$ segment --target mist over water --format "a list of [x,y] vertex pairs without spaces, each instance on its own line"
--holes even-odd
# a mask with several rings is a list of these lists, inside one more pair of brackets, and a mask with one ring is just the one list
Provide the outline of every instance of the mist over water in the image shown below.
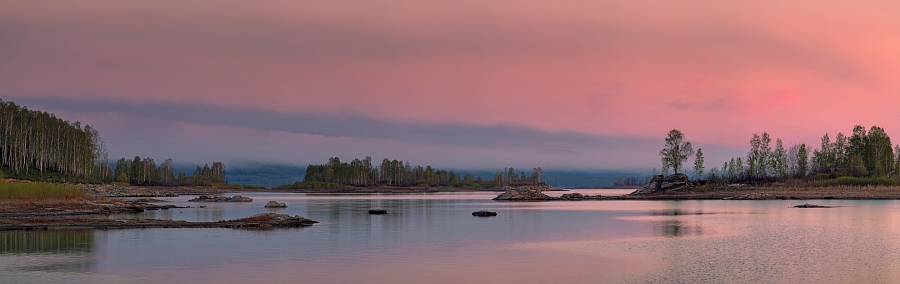
[[[791,208],[806,201],[777,200],[765,201],[586,201],[564,202],[491,202],[494,193],[371,194],[291,194],[245,193],[255,200],[251,203],[209,203],[207,208],[189,208],[145,212],[124,217],[212,221],[244,217],[255,213],[274,212],[299,215],[322,222],[311,227],[277,230],[191,229],[82,230],[31,232],[0,232],[0,275],[16,283],[152,283],[156,282],[239,283],[262,281],[317,283],[479,283],[492,282],[555,283],[695,283],[897,282],[900,278],[900,231],[897,223],[900,201],[826,200],[814,203],[839,207],[816,209]],[[285,209],[266,209],[261,206],[270,199],[289,204]],[[498,216],[486,218],[472,217],[471,212],[484,209],[498,212]],[[166,204],[198,206],[185,201],[190,197],[174,197]],[[366,212],[374,207],[389,210],[387,215],[370,215]],[[587,194],[615,194],[605,190],[580,190]]]

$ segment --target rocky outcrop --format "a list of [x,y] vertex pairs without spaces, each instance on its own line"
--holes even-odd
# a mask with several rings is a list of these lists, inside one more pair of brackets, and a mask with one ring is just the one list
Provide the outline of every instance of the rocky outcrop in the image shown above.
[[602,199],[602,197],[600,194],[594,195],[584,195],[580,193],[570,193],[568,194],[564,194],[559,198],[562,200],[591,200]]
[[0,224],[0,231],[7,230],[36,230],[84,228],[103,229],[171,228],[223,228],[246,229],[267,229],[311,226],[318,222],[298,216],[292,216],[285,214],[263,213],[244,218],[212,222],[189,222],[181,220],[137,219],[115,219],[75,217],[71,216],[63,217],[53,217],[5,218]]
[[513,187],[507,186],[503,187],[504,192],[492,199],[494,200],[503,201],[532,201],[555,200],[559,200],[561,198],[551,197],[541,192],[544,190],[552,189],[552,187],[545,185],[531,185],[529,186],[521,186]]
[[486,210],[481,210],[472,213],[472,216],[480,217],[484,217],[497,216],[497,213],[495,212],[490,211]]
[[177,194],[169,192],[164,192],[153,190],[149,190],[128,186],[123,186],[115,184],[79,184],[78,187],[86,193],[97,196],[112,197],[177,197]]
[[234,225],[226,227],[237,228],[276,228],[293,227],[310,226],[318,222],[298,216],[291,216],[287,214],[267,213],[260,213],[247,218],[225,221],[221,221],[221,223],[231,223]]
[[817,205],[813,204],[806,203],[801,205],[797,205],[793,206],[796,208],[833,208],[830,206]]
[[284,203],[280,203],[276,201],[270,201],[264,205],[264,208],[284,208],[288,206]]
[[649,183],[642,188],[635,191],[630,195],[637,195],[648,194],[665,191],[678,191],[694,187],[688,176],[682,173],[668,175],[670,176],[657,175],[652,178]]
[[196,198],[188,200],[188,202],[252,202],[252,199],[248,197],[244,197],[240,195],[236,195],[232,197],[219,196],[211,195],[201,195]]

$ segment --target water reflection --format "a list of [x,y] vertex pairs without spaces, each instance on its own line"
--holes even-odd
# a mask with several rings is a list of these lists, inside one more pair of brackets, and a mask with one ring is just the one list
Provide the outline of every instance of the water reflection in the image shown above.
[[694,215],[715,214],[713,213],[706,213],[701,211],[693,210],[695,211],[690,210],[674,209],[668,209],[664,210],[657,210],[648,212],[649,215],[656,216],[673,216],[690,215]]
[[54,253],[87,252],[94,251],[95,247],[94,241],[95,237],[94,231],[90,230],[54,230],[52,231],[0,231],[0,253],[23,253],[46,252]]
[[265,208],[268,213],[285,213],[282,211],[284,211],[287,209],[283,207],[278,207],[272,208],[266,207],[268,208]]
[[655,235],[667,237],[701,236],[703,234],[703,230],[701,226],[697,224],[690,225],[686,222],[675,220],[663,220],[665,221],[654,222],[654,231]]
[[8,231],[0,232],[0,272],[6,269],[21,271],[61,272],[91,272],[97,269],[97,260],[95,255],[98,238],[95,230],[52,230],[50,231]]

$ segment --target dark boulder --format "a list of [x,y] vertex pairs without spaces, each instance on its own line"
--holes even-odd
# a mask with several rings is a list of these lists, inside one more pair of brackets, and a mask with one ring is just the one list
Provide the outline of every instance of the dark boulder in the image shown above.
[[472,213],[472,216],[480,217],[484,217],[497,216],[497,213],[486,210],[481,210]]
[[381,209],[372,209],[368,211],[369,214],[378,215],[387,214],[387,210]]
[[670,176],[657,175],[653,177],[647,185],[631,193],[633,195],[647,194],[665,191],[679,191],[694,187],[693,184],[688,177],[688,176],[682,173],[668,175]]
[[831,206],[827,206],[811,204],[805,203],[805,204],[793,206],[796,208],[832,208]]

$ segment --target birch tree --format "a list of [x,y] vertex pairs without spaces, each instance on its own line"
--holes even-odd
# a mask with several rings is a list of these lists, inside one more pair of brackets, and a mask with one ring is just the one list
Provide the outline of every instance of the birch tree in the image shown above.
[[666,173],[671,168],[677,174],[688,157],[694,154],[691,143],[684,141],[684,136],[682,132],[676,129],[672,129],[668,134],[664,148],[658,153],[661,157],[663,172]]

